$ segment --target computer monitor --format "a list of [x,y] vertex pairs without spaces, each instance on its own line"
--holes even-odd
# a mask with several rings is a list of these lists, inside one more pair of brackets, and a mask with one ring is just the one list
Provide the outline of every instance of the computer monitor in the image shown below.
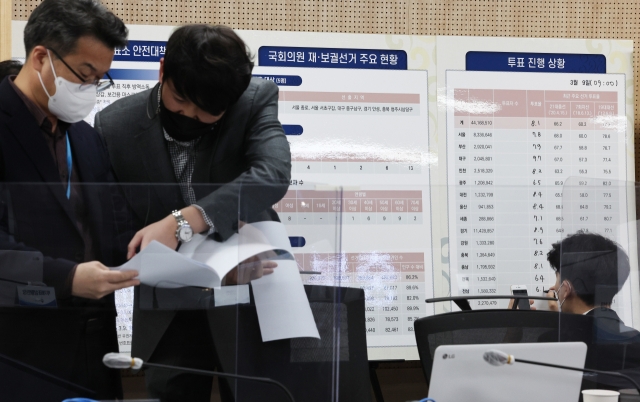
[[430,384],[429,397],[438,402],[472,401],[477,402],[537,402],[550,399],[569,402],[578,402],[582,377],[582,372],[539,366],[516,362],[512,365],[492,366],[483,359],[484,353],[490,350],[498,350],[523,359],[580,368],[584,368],[587,346],[581,342],[567,342],[565,343],[536,343],[457,345],[444,345],[437,348],[434,355],[434,361]]

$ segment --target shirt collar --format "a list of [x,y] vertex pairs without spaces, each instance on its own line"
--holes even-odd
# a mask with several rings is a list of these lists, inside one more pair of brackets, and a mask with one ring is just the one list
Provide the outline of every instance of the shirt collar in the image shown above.
[[176,144],[183,147],[192,147],[196,145],[200,140],[200,138],[190,141],[179,141],[169,136],[165,129],[163,128],[164,137],[166,141],[175,143]]
[[56,132],[52,133],[51,129],[52,125],[43,109],[25,95],[14,83],[16,76],[10,76],[8,79],[10,86],[11,86],[30,112],[36,121],[39,127],[49,135],[54,137],[61,136],[66,133],[70,125],[71,124],[58,120]]

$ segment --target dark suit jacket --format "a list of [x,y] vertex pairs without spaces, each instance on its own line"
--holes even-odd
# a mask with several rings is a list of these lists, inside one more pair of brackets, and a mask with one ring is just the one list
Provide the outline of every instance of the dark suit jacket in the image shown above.
[[[198,205],[202,207],[213,221],[215,228],[214,238],[224,241],[237,231],[238,220],[248,221],[277,220],[277,214],[270,208],[285,195],[289,184],[291,166],[289,146],[277,116],[278,88],[273,82],[254,78],[240,99],[224,113],[213,136],[202,138],[192,179]],[[175,209],[180,209],[186,206],[177,183],[158,112],[158,85],[153,89],[119,100],[96,115],[95,127],[103,136],[109,152],[117,180],[125,184],[122,189],[133,212],[134,228],[138,230],[167,216]],[[142,285],[136,292],[136,305],[134,309],[132,354],[145,360],[149,358],[174,316],[174,311],[152,311],[140,309],[140,295],[153,291]],[[177,298],[188,298],[190,289],[175,292]]]
[[[631,376],[635,381],[640,383],[640,332],[625,325],[614,310],[607,308],[596,308],[584,315],[579,314],[563,313],[559,314],[559,332],[555,330],[542,334],[538,342],[584,342],[588,348],[584,367],[588,369],[618,372]],[[634,387],[626,380],[616,377],[586,373],[583,377],[582,389],[610,389],[615,390]]]
[[[75,355],[85,348],[87,317],[98,316],[112,323],[102,332],[113,342],[113,351],[117,351],[114,295],[95,301],[70,296],[70,287],[66,282],[73,267],[84,260],[85,246],[54,162],[42,133],[31,113],[6,79],[0,84],[0,174],[2,178],[0,204],[0,250],[27,251],[40,251],[43,256],[43,276],[39,279],[55,289],[58,300],[58,309],[36,309],[4,307],[0,309],[0,352],[75,382],[82,383],[88,368],[73,367]],[[100,137],[88,124],[82,122],[71,125],[68,131],[74,165],[83,184],[82,192],[95,244],[93,248],[98,259],[106,265],[120,264],[124,258],[124,250],[114,243],[114,209],[110,184],[113,180],[109,159]]]
[[[585,315],[593,318],[593,333],[591,343],[588,350],[585,367],[599,370],[619,372],[631,376],[635,381],[640,383],[640,332],[625,325],[614,310],[606,308],[596,308]],[[585,375],[585,386],[609,389],[633,388],[632,384],[619,378],[603,375]]]

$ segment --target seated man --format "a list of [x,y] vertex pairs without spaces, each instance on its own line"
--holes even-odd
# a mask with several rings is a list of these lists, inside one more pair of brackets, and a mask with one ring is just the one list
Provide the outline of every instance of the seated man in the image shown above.
[[[624,250],[613,241],[598,234],[578,232],[552,245],[547,257],[550,265],[556,273],[556,282],[549,292],[549,296],[558,298],[558,302],[550,302],[550,310],[564,313],[579,314],[593,317],[593,327],[585,367],[599,370],[618,371],[632,369],[627,374],[637,379],[638,373],[633,373],[635,367],[640,367],[640,332],[625,325],[611,306],[615,295],[620,291],[630,273],[630,266],[628,257]],[[610,377],[585,375],[585,381],[596,382],[598,388],[632,388],[631,384]],[[567,342],[573,339],[559,339]],[[561,317],[560,326],[564,323]]]
[[616,342],[640,335],[637,331],[625,326],[615,311],[610,308],[614,297],[620,290],[629,276],[630,270],[629,260],[624,250],[614,242],[598,234],[578,232],[554,244],[546,257],[556,274],[556,283],[550,288],[549,296],[558,298],[558,302],[550,302],[550,310],[568,313],[581,314],[593,316],[598,319],[598,330],[597,334],[600,341],[609,341]]

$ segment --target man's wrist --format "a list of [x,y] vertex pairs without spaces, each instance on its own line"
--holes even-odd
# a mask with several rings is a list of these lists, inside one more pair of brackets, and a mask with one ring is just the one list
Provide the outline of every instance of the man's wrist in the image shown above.
[[165,219],[167,222],[167,224],[174,234],[178,227],[178,224],[173,214],[169,214]]
[[193,229],[195,233],[200,233],[204,231],[208,230],[208,226],[205,221],[200,211],[192,205],[182,209],[181,211],[186,220],[187,220]]
[[193,204],[189,207],[192,207],[199,212],[199,214],[203,221],[205,226],[202,231],[198,231],[199,233],[206,232],[208,236],[214,232],[214,226],[213,222],[202,207],[196,204]]

